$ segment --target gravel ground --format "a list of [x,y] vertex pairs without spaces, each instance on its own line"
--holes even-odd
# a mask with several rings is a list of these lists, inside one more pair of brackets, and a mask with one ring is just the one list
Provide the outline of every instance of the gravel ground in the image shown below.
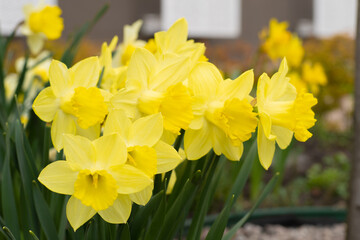
[[[247,224],[242,228],[237,231],[236,235],[232,240],[345,240],[345,231],[346,225],[344,223],[335,225],[323,226],[305,225],[298,227],[286,227],[279,225],[267,225],[263,227],[261,226],[251,224]],[[209,229],[204,229],[203,235],[204,239]]]

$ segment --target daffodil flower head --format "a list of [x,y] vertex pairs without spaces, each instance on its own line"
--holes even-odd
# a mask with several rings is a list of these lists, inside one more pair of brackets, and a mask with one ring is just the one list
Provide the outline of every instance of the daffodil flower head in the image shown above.
[[158,61],[152,53],[143,48],[137,48],[134,53],[131,59],[127,70],[126,83],[126,89],[117,93],[111,100],[112,109],[123,109],[127,111],[127,115],[132,117],[139,116],[145,116],[161,112],[163,118],[164,129],[174,134],[178,134],[180,130],[187,128],[192,119],[191,97],[186,86],[183,83],[189,75],[189,58],[184,56],[168,59],[165,61]]
[[[127,164],[131,165],[151,178],[153,178],[155,174],[164,173],[172,170],[183,160],[180,156],[174,148],[174,147],[162,141],[161,137],[163,133],[163,119],[160,113],[155,114],[140,118],[132,122],[122,110],[112,110],[108,116],[104,128],[104,136],[115,133],[118,133],[124,141],[126,145],[128,153]],[[140,205],[145,205],[149,200],[152,194],[153,185],[143,190],[142,192],[129,195],[132,201]]]
[[108,108],[106,102],[109,97],[109,93],[96,87],[99,77],[100,72],[99,61],[97,57],[90,57],[79,62],[69,69],[61,62],[54,60],[51,63],[49,70],[49,76],[50,86],[41,91],[34,101],[33,106],[33,110],[43,121],[48,122],[52,121],[51,136],[54,147],[60,152],[63,146],[62,136],[64,133],[75,134],[79,134],[93,139],[99,136],[100,132],[100,126],[108,112]]
[[43,169],[39,175],[38,180],[49,189],[54,192],[71,196],[67,204],[66,211],[67,217],[71,225],[75,231],[93,216],[97,213],[106,221],[110,223],[126,223],[131,211],[131,200],[128,195],[134,193],[141,191],[152,184],[152,179],[142,172],[130,165],[126,163],[127,155],[127,148],[121,137],[117,134],[113,134],[101,137],[93,141],[81,136],[77,136],[66,134],[64,137],[64,152],[66,156],[66,161],[61,160],[53,162]]
[[250,103],[251,98],[249,95],[253,85],[254,77],[251,70],[244,73],[235,80],[228,79],[224,80],[219,71],[213,64],[206,62],[200,62],[191,72],[189,78],[189,87],[194,99],[193,109],[194,113],[194,119],[185,133],[184,144],[186,154],[189,160],[196,160],[203,156],[213,148],[217,155],[224,154],[229,160],[239,160],[243,151],[243,142],[251,138],[251,135],[255,130],[257,123],[256,113],[253,112],[253,108]]
[[23,11],[25,15],[25,22],[21,27],[21,31],[27,38],[27,42],[31,52],[34,54],[36,54],[42,49],[45,39],[54,40],[60,38],[62,31],[64,27],[63,20],[60,16],[62,12],[58,6],[52,6],[46,5],[42,0],[36,7],[31,4],[24,5]]
[[303,81],[308,85],[309,89],[309,91],[315,95],[319,94],[319,86],[323,86],[327,84],[327,77],[323,68],[321,64],[319,63],[312,64],[309,62],[305,62],[302,66],[302,73]]
[[270,79],[265,73],[259,77],[257,92],[257,104],[259,117],[258,138],[258,150],[260,162],[265,169],[269,168],[271,164],[275,149],[275,141],[281,149],[285,149],[290,143],[294,134],[296,139],[300,141],[306,141],[312,134],[307,130],[315,124],[314,114],[311,108],[318,102],[311,94],[302,92],[297,93],[296,88],[290,83],[290,79],[286,76],[288,69],[285,57],[280,65],[278,72],[273,75]]

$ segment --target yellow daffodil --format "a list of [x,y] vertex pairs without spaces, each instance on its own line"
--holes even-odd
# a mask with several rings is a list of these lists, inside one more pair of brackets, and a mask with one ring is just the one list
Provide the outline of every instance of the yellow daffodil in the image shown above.
[[102,46],[100,58],[99,57],[101,67],[105,69],[104,70],[101,82],[101,88],[110,91],[111,93],[115,93],[120,89],[124,87],[125,87],[125,82],[126,72],[127,66],[113,67],[112,64],[112,54],[115,49],[118,39],[116,35],[112,40],[110,44],[109,43],[109,47],[105,41]]
[[208,59],[204,56],[205,51],[205,47],[203,43],[195,43],[194,40],[187,40],[188,36],[188,26],[187,22],[185,18],[180,18],[166,31],[158,32],[154,34],[154,38],[156,46],[155,56],[159,59],[167,58],[178,55],[190,57],[190,62],[191,68],[200,60]]
[[52,6],[46,5],[42,2],[35,6],[31,4],[24,5],[23,11],[25,16],[25,20],[23,24],[20,29],[21,33],[27,36],[27,42],[30,50],[33,54],[37,54],[42,49],[45,39],[54,40],[60,38],[63,27],[64,29],[63,20],[60,16],[62,11],[58,6]]
[[308,62],[305,62],[302,66],[302,77],[304,82],[308,84],[310,92],[311,92],[315,95],[319,94],[319,85],[323,86],[327,84],[327,78],[323,68],[321,64],[319,63],[312,64]]
[[134,53],[131,59],[127,70],[126,83],[126,87],[118,92],[111,100],[111,107],[115,109],[122,109],[126,111],[128,116],[132,118],[136,118],[161,112],[164,122],[164,129],[174,134],[178,134],[181,128],[186,130],[192,118],[191,98],[187,88],[182,82],[188,77],[189,71],[189,59],[186,57],[180,57],[168,59],[165,61],[158,61],[153,54],[143,48],[137,48]]
[[255,131],[257,124],[257,119],[250,102],[251,97],[248,95],[252,89],[254,78],[253,71],[249,70],[234,80],[228,79],[224,80],[219,71],[213,64],[207,62],[203,62],[197,64],[190,74],[188,82],[189,86],[194,98],[194,103],[193,107],[194,113],[194,118],[184,136],[184,145],[186,154],[189,160],[196,160],[208,153],[212,147],[218,156],[222,153],[230,160],[239,160],[243,151],[243,142],[251,138],[251,133]]
[[152,179],[136,168],[126,163],[127,157],[127,149],[121,137],[117,134],[113,134],[101,137],[93,141],[91,141],[84,137],[66,134],[64,137],[64,152],[66,156],[66,161],[61,160],[53,162],[43,169],[37,179],[50,190],[62,194],[71,195],[66,208],[66,215],[75,232],[82,225],[97,213],[106,221],[110,223],[126,223],[131,211],[131,200],[128,195],[142,190],[152,183]]
[[288,59],[290,65],[295,67],[299,66],[302,60],[304,53],[304,49],[303,49],[301,40],[295,35],[288,31],[287,30],[288,26],[288,22],[279,22],[275,19],[271,19],[269,25],[268,31],[262,31],[261,37],[264,42],[262,46],[262,50],[273,60],[276,60],[285,57]]
[[284,58],[279,68],[278,72],[273,75],[270,80],[266,73],[262,74],[259,79],[257,91],[257,104],[259,117],[258,138],[258,150],[260,162],[265,169],[269,168],[271,164],[275,149],[275,141],[281,149],[285,149],[290,144],[293,134],[298,141],[305,141],[313,135],[307,130],[315,124],[314,112],[310,108],[317,103],[316,97],[315,99],[312,94],[303,92],[297,93],[295,87],[291,84],[286,76],[288,69],[286,59]]
[[125,25],[123,31],[123,41],[118,47],[113,60],[113,67],[126,66],[129,62],[132,55],[137,47],[144,47],[146,43],[145,41],[137,39],[143,22],[142,20],[138,20],[131,25]]
[[54,60],[51,63],[49,70],[49,76],[50,86],[41,91],[34,101],[33,105],[33,109],[40,119],[46,122],[52,122],[51,131],[51,136],[54,147],[59,151],[62,149],[63,145],[62,137],[64,133],[77,134],[93,139],[99,136],[100,132],[100,125],[108,112],[108,108],[106,102],[109,97],[109,93],[96,88],[100,72],[99,61],[97,57],[90,57],[79,62],[69,69],[61,62]]
[[[138,169],[151,178],[153,178],[155,174],[167,172],[174,169],[182,160],[182,159],[174,148],[170,145],[160,140],[163,132],[163,120],[161,114],[159,113],[140,118],[133,122],[128,118],[122,110],[115,110],[110,112],[107,118],[104,129],[104,136],[114,133],[118,133],[122,138],[126,145],[128,153],[127,163]],[[152,194],[153,184],[140,192],[129,195],[132,201],[140,205],[145,205],[149,200]]]

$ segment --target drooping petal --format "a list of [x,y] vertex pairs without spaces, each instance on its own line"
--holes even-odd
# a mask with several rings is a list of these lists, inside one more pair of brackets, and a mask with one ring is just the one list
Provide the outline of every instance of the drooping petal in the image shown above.
[[51,137],[54,147],[57,151],[60,151],[63,147],[63,134],[75,134],[76,132],[76,127],[74,118],[70,115],[65,113],[61,110],[58,110],[53,120],[51,128]]
[[269,139],[265,136],[262,124],[262,122],[259,122],[258,133],[257,139],[259,159],[262,166],[267,170],[270,166],[271,165],[275,150],[275,139]]
[[140,170],[128,164],[123,164],[125,165],[120,165],[112,167],[111,169],[111,173],[117,182],[118,187],[118,193],[123,194],[129,194],[138,192],[142,190],[146,187],[153,183],[153,180]]
[[98,212],[101,217],[107,222],[111,223],[116,224],[126,223],[129,217],[131,212],[132,204],[130,199],[129,196],[119,194],[117,198],[114,202],[113,205],[106,209]]
[[31,53],[35,55],[39,53],[43,47],[44,45],[44,37],[40,34],[32,34],[27,37],[27,43],[29,47]]
[[163,133],[163,119],[161,114],[157,113],[146,117],[140,118],[134,122],[130,128],[129,133],[128,141],[130,146],[136,146],[134,145],[143,146],[147,146],[151,147],[156,143],[158,142],[161,137]]
[[130,60],[129,65],[127,71],[127,81],[130,86],[134,84],[138,86],[144,87],[148,85],[148,79],[150,75],[150,73],[154,68],[157,60],[156,59],[151,52],[143,48],[136,48]]
[[128,163],[132,165],[146,174],[151,178],[157,173],[157,154],[154,148],[152,148],[148,146],[135,146],[130,148],[132,149],[128,154]]
[[74,88],[81,87],[89,88],[90,87],[95,87],[99,79],[100,71],[100,65],[98,57],[89,57],[77,63],[72,67],[69,70],[69,71],[71,78],[71,82]]
[[46,87],[48,88],[43,89],[35,99],[32,107],[37,116],[42,120],[46,122],[51,122],[54,118],[56,113],[59,108],[60,104],[59,100],[54,94],[51,87]]
[[139,205],[143,205],[143,206],[147,204],[147,203],[150,199],[151,198],[154,185],[152,184],[151,184],[143,190],[139,192],[135,193],[129,195],[131,200],[137,204]]
[[237,78],[234,80],[227,79],[227,80],[221,82],[217,95],[220,99],[220,100],[224,100],[233,98],[244,99],[249,95],[253,87],[254,79],[254,74],[253,70],[248,70],[242,74]]
[[203,127],[197,130],[189,129],[188,128],[185,132],[184,139],[184,149],[188,159],[191,160],[196,160],[200,158],[206,154],[211,150],[212,146],[212,127],[214,127],[215,126],[210,126],[211,124],[206,121],[204,121]]
[[239,161],[242,155],[243,151],[243,144],[241,143],[237,145],[239,146],[234,146],[230,138],[228,138],[224,132],[219,128],[214,126],[213,131],[213,136],[212,134],[214,147],[214,152],[218,155],[224,154],[227,158],[228,159],[234,161]]
[[157,157],[157,173],[164,173],[169,171],[175,169],[178,164],[182,162],[182,159],[178,152],[170,145],[162,141],[157,142],[154,147],[156,151]]
[[88,206],[83,205],[80,200],[72,196],[69,200],[66,207],[66,212],[67,218],[70,224],[74,230],[75,231],[91,218],[96,214],[95,210]]
[[102,169],[106,169],[112,166],[123,164],[126,162],[127,156],[127,148],[122,138],[118,133],[103,136],[92,142],[94,146],[96,155],[96,165]]
[[112,110],[108,115],[105,123],[104,130],[104,136],[109,135],[113,133],[117,133],[122,137],[126,144],[128,139],[130,126],[131,126],[131,122],[124,111],[125,110],[118,109],[116,110]]
[[166,65],[161,69],[157,73],[155,76],[149,79],[149,88],[157,91],[162,92],[166,91],[169,87],[174,85],[185,80],[188,76],[191,69],[190,68],[190,61],[188,57],[179,57],[171,59],[170,59],[166,61]]
[[272,130],[273,135],[277,136],[276,137],[276,141],[280,148],[283,149],[287,148],[289,145],[291,141],[293,136],[293,132],[290,130],[286,128],[284,128],[280,126],[277,126],[273,125],[271,130]]
[[63,138],[64,140],[64,151],[67,161],[72,169],[76,170],[87,169],[91,169],[95,162],[95,151],[93,146],[90,140],[86,138],[81,136],[77,136],[70,134],[65,134]]
[[54,192],[62,194],[71,195],[74,193],[74,184],[77,178],[78,172],[72,170],[69,164],[65,161],[56,161],[46,166],[39,174],[38,180],[49,189]]
[[189,76],[189,88],[193,95],[198,96],[215,97],[217,89],[219,85],[223,80],[220,72],[214,64],[207,62],[199,62],[191,72]]
[[52,89],[55,96],[60,97],[62,96],[64,92],[68,90],[70,86],[70,76],[67,68],[66,65],[61,62],[56,60],[52,60],[52,61],[49,68],[49,77],[50,85]]

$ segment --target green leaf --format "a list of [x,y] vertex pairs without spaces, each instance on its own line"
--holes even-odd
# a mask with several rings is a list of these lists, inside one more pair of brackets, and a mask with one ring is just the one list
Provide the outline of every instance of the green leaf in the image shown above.
[[5,226],[2,227],[4,228],[2,228],[7,235],[8,239],[15,240],[16,240],[16,239],[10,230],[10,229]]
[[39,239],[33,231],[29,230],[30,235],[31,235],[34,240],[39,240]]
[[210,170],[206,173],[206,177],[200,194],[200,197],[195,208],[195,212],[193,216],[188,235],[187,234],[187,239],[200,239],[200,237],[202,230],[206,214],[211,203],[215,192],[216,187],[219,181],[226,159],[223,155],[220,157],[215,155],[211,165]]
[[235,199],[234,200],[234,196],[229,200],[228,200],[225,206],[211,227],[209,232],[207,235],[206,240],[216,240],[221,239],[222,236],[226,227],[230,212],[232,206]]
[[144,206],[139,207],[133,219],[130,223],[131,228],[130,229],[132,238],[137,240],[142,230],[145,228],[149,218],[150,217],[155,213],[157,208],[158,208],[160,203],[161,203],[164,190],[162,190],[151,198],[148,203]]
[[167,210],[163,227],[160,230],[160,234],[157,239],[163,240],[164,239],[172,239],[176,233],[178,229],[183,223],[192,203],[201,178],[201,170],[195,172],[191,179],[186,182],[182,190],[173,204]]
[[255,138],[250,148],[243,161],[243,163],[238,165],[239,168],[237,176],[231,189],[227,199],[227,202],[229,202],[231,198],[235,198],[234,203],[236,200],[242,192],[244,188],[246,182],[248,178],[254,163],[255,160],[256,162],[257,156],[257,142]]
[[273,189],[279,177],[279,173],[276,173],[272,178],[270,182],[268,183],[263,191],[253,206],[247,214],[231,228],[227,234],[221,239],[224,240],[228,240],[232,239],[238,228],[239,228],[244,225],[251,215],[255,210],[262,202],[266,197]]
[[131,240],[130,230],[129,229],[129,225],[127,224],[123,224],[123,225],[120,236],[118,239],[125,240]]
[[20,232],[19,228],[18,215],[17,211],[13,185],[10,164],[10,134],[8,127],[5,135],[6,141],[5,160],[2,171],[1,192],[2,197],[1,198],[2,202],[3,216],[7,226],[10,228],[17,239],[20,239]]
[[108,10],[109,6],[108,4],[105,4],[98,12],[95,16],[90,22],[86,22],[82,27],[75,35],[70,45],[65,51],[61,59],[61,61],[69,67],[71,67],[74,58],[78,48],[82,39],[93,27],[98,21],[106,12]]
[[151,222],[148,230],[145,235],[145,240],[148,240],[157,239],[159,232],[160,232],[159,229],[161,229],[163,225],[165,217],[166,209],[166,195],[165,191],[162,191],[162,199],[158,208],[154,216],[151,220]]
[[48,240],[49,239],[54,239],[54,240],[58,239],[57,231],[47,203],[43,197],[41,192],[35,181],[33,183],[33,195],[35,206],[36,211],[42,228]]

